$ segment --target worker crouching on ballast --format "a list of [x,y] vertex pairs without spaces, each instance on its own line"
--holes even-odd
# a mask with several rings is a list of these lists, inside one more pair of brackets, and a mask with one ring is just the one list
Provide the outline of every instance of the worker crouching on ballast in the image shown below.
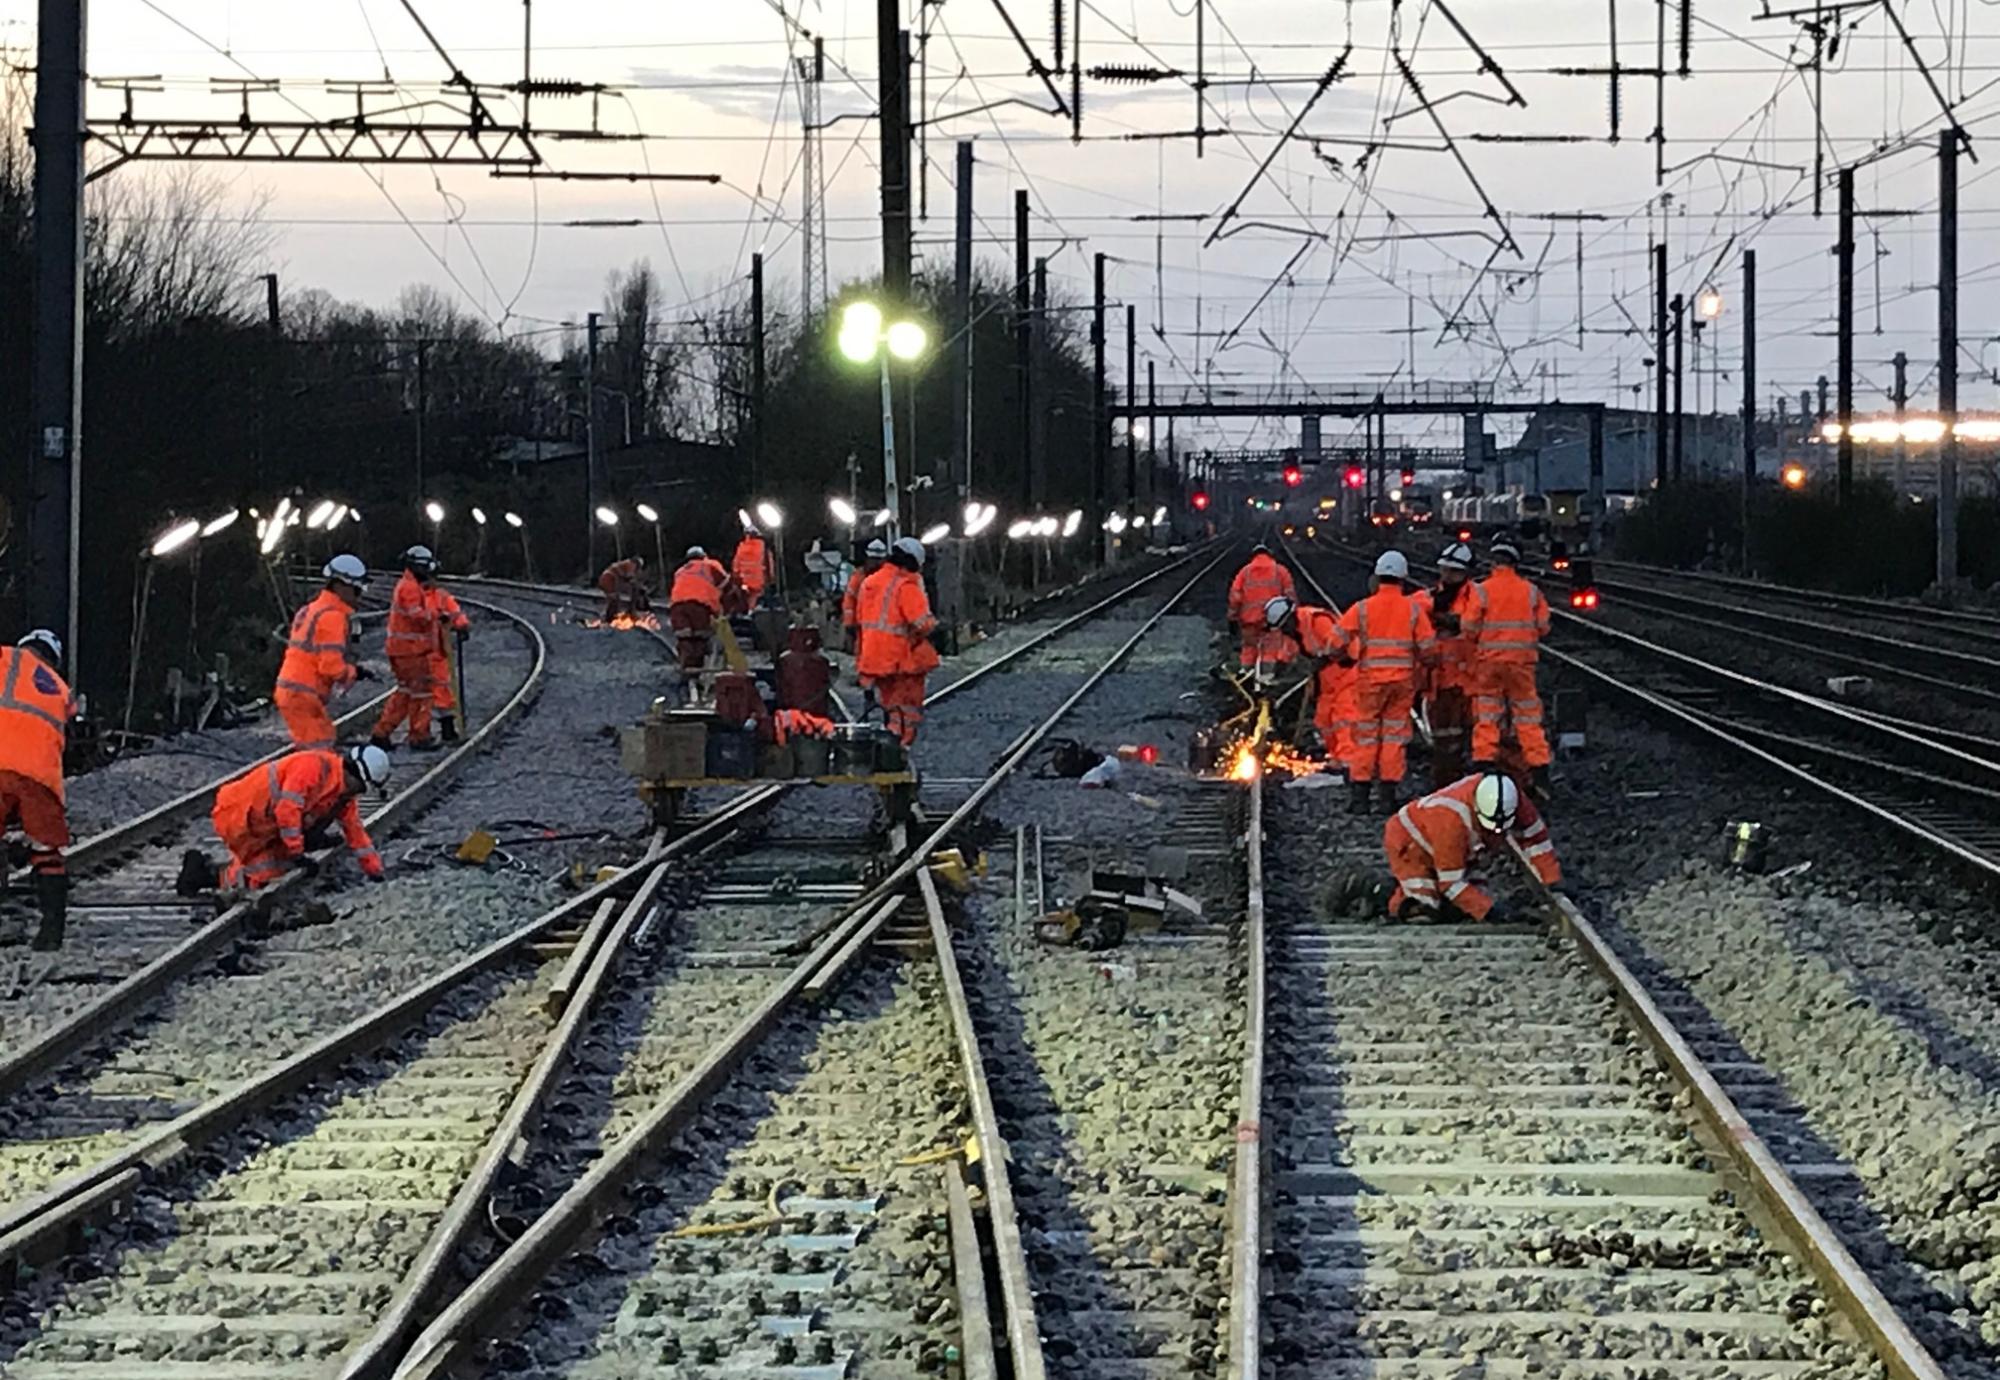
[[1352,727],[1355,711],[1355,664],[1337,616],[1326,608],[1299,605],[1286,596],[1269,599],[1263,612],[1266,632],[1286,636],[1312,665],[1314,672],[1314,721],[1322,746],[1331,760],[1345,762],[1353,751]]
[[597,585],[604,598],[603,622],[608,623],[621,616],[634,617],[649,610],[650,600],[645,584],[645,561],[642,555],[616,560],[599,575]]
[[328,750],[303,750],[253,768],[223,785],[216,794],[211,821],[231,859],[218,878],[216,868],[201,852],[185,853],[176,891],[185,896],[216,888],[227,894],[255,892],[292,870],[316,872],[319,865],[309,852],[331,827],[338,827],[365,876],[372,881],[384,880],[384,865],[363,824],[358,799],[366,788],[383,789],[391,777],[389,754],[371,744],[339,753]]
[[0,649],[0,826],[25,838],[39,912],[39,925],[32,947],[43,953],[60,949],[65,939],[68,889],[64,851],[71,839],[66,814],[64,752],[75,703],[61,672],[63,645],[56,633],[41,628],[26,635],[12,648]]
[[1545,823],[1511,778],[1495,771],[1470,774],[1447,788],[1407,803],[1391,817],[1384,831],[1384,849],[1397,885],[1388,903],[1392,918],[1407,920],[1465,920],[1503,923],[1513,917],[1471,876],[1471,868],[1487,854],[1503,850],[1510,839],[1517,844],[1540,880],[1551,889],[1561,886],[1561,870]]
[[937,626],[920,571],[925,561],[925,547],[916,538],[904,536],[893,544],[886,565],[865,581],[860,592],[861,638],[856,663],[857,674],[884,711],[887,727],[898,736],[906,748],[914,744],[922,725],[927,675],[942,663],[929,638]]

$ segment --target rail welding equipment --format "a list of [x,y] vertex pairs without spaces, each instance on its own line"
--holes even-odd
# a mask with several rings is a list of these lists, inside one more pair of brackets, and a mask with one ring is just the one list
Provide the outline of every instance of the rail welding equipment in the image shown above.
[[1481,826],[1492,833],[1504,833],[1513,826],[1519,809],[1519,791],[1512,779],[1502,773],[1490,772],[1483,776],[1475,789],[1474,802],[1475,813]]

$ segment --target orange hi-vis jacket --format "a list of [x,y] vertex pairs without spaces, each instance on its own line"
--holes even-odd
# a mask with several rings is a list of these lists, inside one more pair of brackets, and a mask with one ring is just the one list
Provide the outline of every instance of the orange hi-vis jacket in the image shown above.
[[[1388,833],[1393,846],[1398,828],[1426,861],[1437,888],[1437,900],[1449,903],[1473,919],[1482,919],[1492,910],[1493,897],[1468,879],[1468,869],[1487,850],[1501,846],[1504,839],[1481,826],[1474,809],[1474,796],[1481,777],[1474,773],[1444,789],[1405,804],[1392,819]],[[1559,886],[1563,876],[1545,822],[1525,794],[1520,799],[1511,835],[1544,885]],[[1421,881],[1416,886],[1397,869],[1402,888],[1423,901]]]
[[1247,628],[1261,628],[1264,623],[1264,607],[1269,600],[1280,595],[1296,600],[1295,580],[1290,570],[1279,564],[1273,556],[1255,555],[1238,571],[1231,584],[1228,596],[1228,619]]
[[866,580],[877,572],[864,566],[855,569],[850,576],[843,596],[842,611],[842,625],[848,629],[858,628],[860,623],[860,592]]
[[861,638],[856,664],[858,674],[871,677],[926,674],[940,664],[940,657],[927,639],[937,625],[920,574],[887,563],[865,580],[859,593]]
[[64,799],[63,759],[67,726],[74,712],[71,691],[61,676],[35,653],[16,647],[0,648],[0,771],[11,772],[47,787],[59,802]]
[[699,557],[687,561],[675,571],[669,594],[669,603],[698,603],[718,614],[722,609],[722,588],[729,577],[721,563],[709,557]]
[[733,555],[731,572],[738,583],[745,589],[754,593],[760,592],[768,585],[770,568],[767,545],[763,538],[755,534],[746,534],[739,543]]
[[641,579],[639,562],[632,558],[615,561],[601,573],[598,582],[599,589],[607,593],[615,593],[623,586],[637,586]]
[[304,854],[306,832],[328,819],[337,820],[346,843],[367,875],[382,876],[383,865],[362,821],[357,797],[346,792],[344,764],[339,752],[310,748],[255,767],[223,785],[218,791],[212,817],[219,836],[237,858],[260,850],[274,839],[287,856],[296,858]]
[[[1413,597],[1430,617],[1437,634],[1437,663],[1430,677],[1433,691],[1454,688],[1469,691],[1472,687],[1479,640],[1486,613],[1486,598],[1482,585],[1468,580],[1455,587],[1441,586],[1436,589],[1419,591]],[[1458,632],[1446,632],[1439,619],[1440,609],[1458,618]],[[1442,606],[1449,595],[1452,599],[1447,608]]]
[[351,685],[357,676],[349,657],[351,606],[331,589],[326,589],[298,611],[291,624],[286,649],[274,689],[313,696],[325,703],[336,689]]
[[1350,605],[1340,618],[1339,626],[1349,639],[1350,651],[1357,664],[1357,680],[1374,684],[1416,683],[1418,662],[1435,658],[1436,634],[1423,605],[1396,585],[1386,583],[1369,596]]
[[398,581],[393,593],[387,620],[385,651],[392,660],[428,656],[440,648],[439,612],[431,593],[413,572],[405,571]]
[[1341,628],[1338,617],[1330,610],[1314,606],[1302,606],[1297,611],[1298,640],[1303,653],[1318,662],[1315,723],[1324,728],[1354,718],[1353,688],[1355,673],[1353,664],[1342,665],[1348,646],[1348,638]]
[[443,631],[448,628],[455,631],[469,630],[470,622],[455,597],[440,586],[433,585],[427,591],[431,611],[436,619],[439,631],[435,649],[441,651],[444,645]]
[[1503,566],[1496,568],[1479,586],[1486,602],[1477,648],[1477,657],[1481,663],[1504,662],[1532,664],[1538,660],[1538,645],[1551,629],[1551,612],[1547,601],[1537,586],[1513,569]]

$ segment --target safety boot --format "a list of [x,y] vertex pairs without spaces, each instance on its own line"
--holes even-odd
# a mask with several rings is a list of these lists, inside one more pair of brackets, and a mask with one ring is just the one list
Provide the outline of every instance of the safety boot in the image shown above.
[[1348,813],[1352,815],[1365,815],[1369,812],[1371,783],[1364,781],[1350,781],[1350,797],[1348,805]]
[[377,733],[371,736],[368,744],[384,752],[391,752],[393,744],[389,736]]
[[410,741],[407,745],[411,751],[421,753],[431,753],[441,751],[443,746],[436,738],[427,738]]
[[184,853],[180,872],[177,878],[175,888],[176,895],[183,897],[193,897],[216,888],[218,884],[217,869],[200,850],[189,849]]
[[1384,780],[1376,782],[1375,793],[1375,806],[1378,813],[1384,815],[1393,814],[1399,807],[1399,787],[1397,783]]
[[447,713],[439,716],[440,736],[445,743],[454,743],[459,741],[460,735],[456,715]]
[[63,947],[66,931],[67,902],[69,886],[67,875],[39,873],[35,877],[37,898],[41,914],[40,926],[31,946],[37,952],[55,952]]

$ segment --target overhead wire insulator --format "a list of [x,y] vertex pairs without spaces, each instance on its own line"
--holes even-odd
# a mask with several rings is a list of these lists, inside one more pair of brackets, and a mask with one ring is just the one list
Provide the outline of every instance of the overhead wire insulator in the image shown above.
[[534,96],[582,96],[587,94],[600,93],[606,88],[600,83],[586,83],[578,80],[534,78],[509,84],[507,89],[516,93]]
[[1088,69],[1087,75],[1094,80],[1123,84],[1147,84],[1181,78],[1186,74],[1178,69],[1163,69],[1134,65],[1110,64],[1095,66]]

